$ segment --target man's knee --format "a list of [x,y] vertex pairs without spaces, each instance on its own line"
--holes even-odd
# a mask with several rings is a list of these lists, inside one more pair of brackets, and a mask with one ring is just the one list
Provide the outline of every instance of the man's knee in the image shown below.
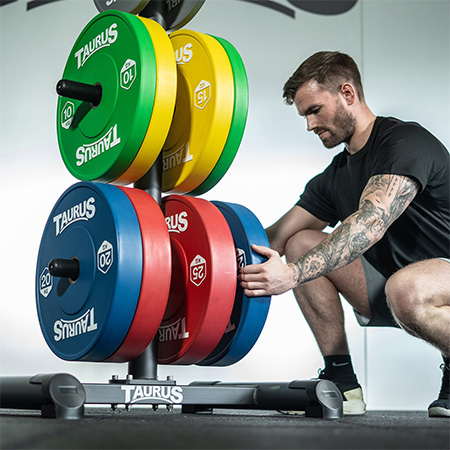
[[285,248],[285,253],[287,262],[291,262],[299,258],[320,243],[327,235],[327,234],[320,231],[307,229],[298,232],[294,235],[288,239]]
[[422,307],[426,299],[424,294],[423,277],[421,277],[416,268],[411,267],[407,267],[400,270],[390,277],[387,282],[385,287],[385,291],[388,304],[393,314],[399,322],[407,326],[413,326],[422,310]]

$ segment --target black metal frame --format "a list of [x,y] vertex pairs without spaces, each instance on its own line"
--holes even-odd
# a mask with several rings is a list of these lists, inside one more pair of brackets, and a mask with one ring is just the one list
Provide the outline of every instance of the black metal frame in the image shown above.
[[306,417],[320,417],[328,419],[337,419],[343,416],[342,394],[333,383],[327,380],[313,380],[276,383],[242,383],[196,382],[186,386],[180,386],[170,379],[166,381],[135,379],[129,375],[124,379],[112,378],[108,384],[87,383],[83,384],[71,374],[42,374],[31,377],[1,377],[0,408],[41,410],[42,417],[74,420],[84,418],[85,404],[110,405],[113,411],[121,404],[128,410],[134,405],[151,405],[156,410],[161,404],[171,410],[176,406],[182,406],[182,413],[212,413],[214,408],[299,411],[304,411]]

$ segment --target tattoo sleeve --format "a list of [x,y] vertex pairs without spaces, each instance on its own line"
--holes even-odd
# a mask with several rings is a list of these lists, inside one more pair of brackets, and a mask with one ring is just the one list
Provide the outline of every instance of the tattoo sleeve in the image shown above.
[[359,209],[345,220],[317,246],[300,258],[289,265],[294,275],[296,286],[320,277],[340,268],[357,259],[373,245],[382,238],[387,229],[403,212],[414,198],[419,189],[418,183],[408,177],[390,174],[374,175],[370,178],[360,198]]

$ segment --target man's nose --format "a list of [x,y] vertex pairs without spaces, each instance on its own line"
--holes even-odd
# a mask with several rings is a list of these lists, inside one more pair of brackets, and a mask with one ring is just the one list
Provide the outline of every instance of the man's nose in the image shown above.
[[306,117],[307,125],[307,130],[309,131],[313,131],[317,126],[317,122],[314,117],[308,116]]

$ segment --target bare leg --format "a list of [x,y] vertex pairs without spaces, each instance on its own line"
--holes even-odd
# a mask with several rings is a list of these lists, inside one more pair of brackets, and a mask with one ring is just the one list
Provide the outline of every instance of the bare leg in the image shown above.
[[[367,293],[366,282],[361,261],[358,259],[350,264],[324,277],[309,282],[294,289],[294,294],[301,309],[317,341],[320,350],[323,356],[343,354],[350,354],[344,326],[344,316],[339,295],[339,291],[353,307],[365,317],[370,318],[370,308]],[[290,238],[286,246],[286,258],[288,262],[295,260],[314,247],[326,237],[325,233],[313,230],[303,230]]]
[[[294,289],[294,294],[301,309],[315,337],[321,352],[324,357],[325,369],[321,372],[320,377],[333,380],[344,396],[343,410],[345,414],[365,414],[366,408],[362,391],[352,367],[344,323],[344,316],[339,293],[341,293],[358,312],[370,319],[370,310],[364,273],[361,261],[357,260],[352,263],[326,276],[309,282]],[[315,230],[304,230],[291,237],[287,243],[285,254],[288,262],[295,260],[314,247],[326,237],[325,233]]]
[[450,357],[450,263],[437,259],[433,259],[412,264],[400,270],[389,279],[386,285],[386,293],[389,305],[400,326],[410,334],[424,340],[439,349],[445,357]]

